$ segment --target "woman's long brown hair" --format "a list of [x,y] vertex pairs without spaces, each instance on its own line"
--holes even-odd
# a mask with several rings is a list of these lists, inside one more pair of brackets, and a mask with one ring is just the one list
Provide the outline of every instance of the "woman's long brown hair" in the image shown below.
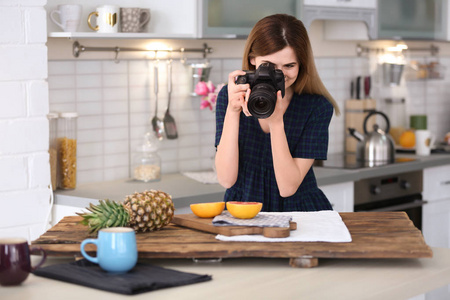
[[255,70],[255,66],[250,63],[251,58],[269,55],[279,51],[288,46],[292,47],[296,55],[299,65],[299,73],[297,79],[293,85],[294,91],[299,94],[303,93],[318,94],[323,95],[333,106],[337,116],[341,113],[336,102],[324,85],[318,74],[314,61],[311,44],[306,29],[301,21],[294,17],[286,14],[275,14],[264,18],[257,22],[253,28],[247,39],[244,52],[242,67],[245,70]]

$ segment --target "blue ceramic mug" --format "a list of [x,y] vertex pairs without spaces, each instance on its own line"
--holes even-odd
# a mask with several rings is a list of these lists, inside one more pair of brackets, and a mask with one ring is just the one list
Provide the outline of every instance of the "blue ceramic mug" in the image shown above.
[[[113,273],[125,273],[132,269],[136,265],[137,261],[138,255],[135,233],[132,228],[122,227],[113,227],[109,228],[106,228],[99,231],[97,239],[86,239],[81,244],[81,254],[88,260],[99,265],[105,271]],[[92,257],[85,252],[85,246],[88,244],[94,244],[97,248],[97,257]]]

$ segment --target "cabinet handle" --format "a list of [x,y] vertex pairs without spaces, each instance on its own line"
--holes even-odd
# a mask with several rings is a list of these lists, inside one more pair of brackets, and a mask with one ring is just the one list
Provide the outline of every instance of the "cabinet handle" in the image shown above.
[[450,185],[450,180],[446,181],[441,182],[441,185]]

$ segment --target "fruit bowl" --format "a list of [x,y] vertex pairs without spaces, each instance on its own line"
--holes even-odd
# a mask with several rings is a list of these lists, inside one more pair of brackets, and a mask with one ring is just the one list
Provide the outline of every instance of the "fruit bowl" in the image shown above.
[[197,217],[204,218],[212,218],[220,214],[221,214],[225,207],[225,202],[211,202],[207,203],[203,203],[191,204],[190,207],[192,211]]
[[244,202],[230,201],[226,203],[227,209],[230,214],[236,218],[243,219],[249,219],[253,218],[261,211],[262,207],[262,203],[256,202]]

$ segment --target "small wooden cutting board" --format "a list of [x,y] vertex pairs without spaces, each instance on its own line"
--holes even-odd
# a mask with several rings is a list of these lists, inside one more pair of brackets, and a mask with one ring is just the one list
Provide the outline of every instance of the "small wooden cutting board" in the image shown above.
[[297,224],[294,222],[290,222],[290,227],[268,227],[246,226],[214,226],[212,223],[213,218],[200,218],[192,214],[180,214],[174,216],[171,222],[174,224],[206,232],[228,236],[243,235],[254,235],[258,234],[270,238],[281,238],[290,236],[290,230],[297,230]]

